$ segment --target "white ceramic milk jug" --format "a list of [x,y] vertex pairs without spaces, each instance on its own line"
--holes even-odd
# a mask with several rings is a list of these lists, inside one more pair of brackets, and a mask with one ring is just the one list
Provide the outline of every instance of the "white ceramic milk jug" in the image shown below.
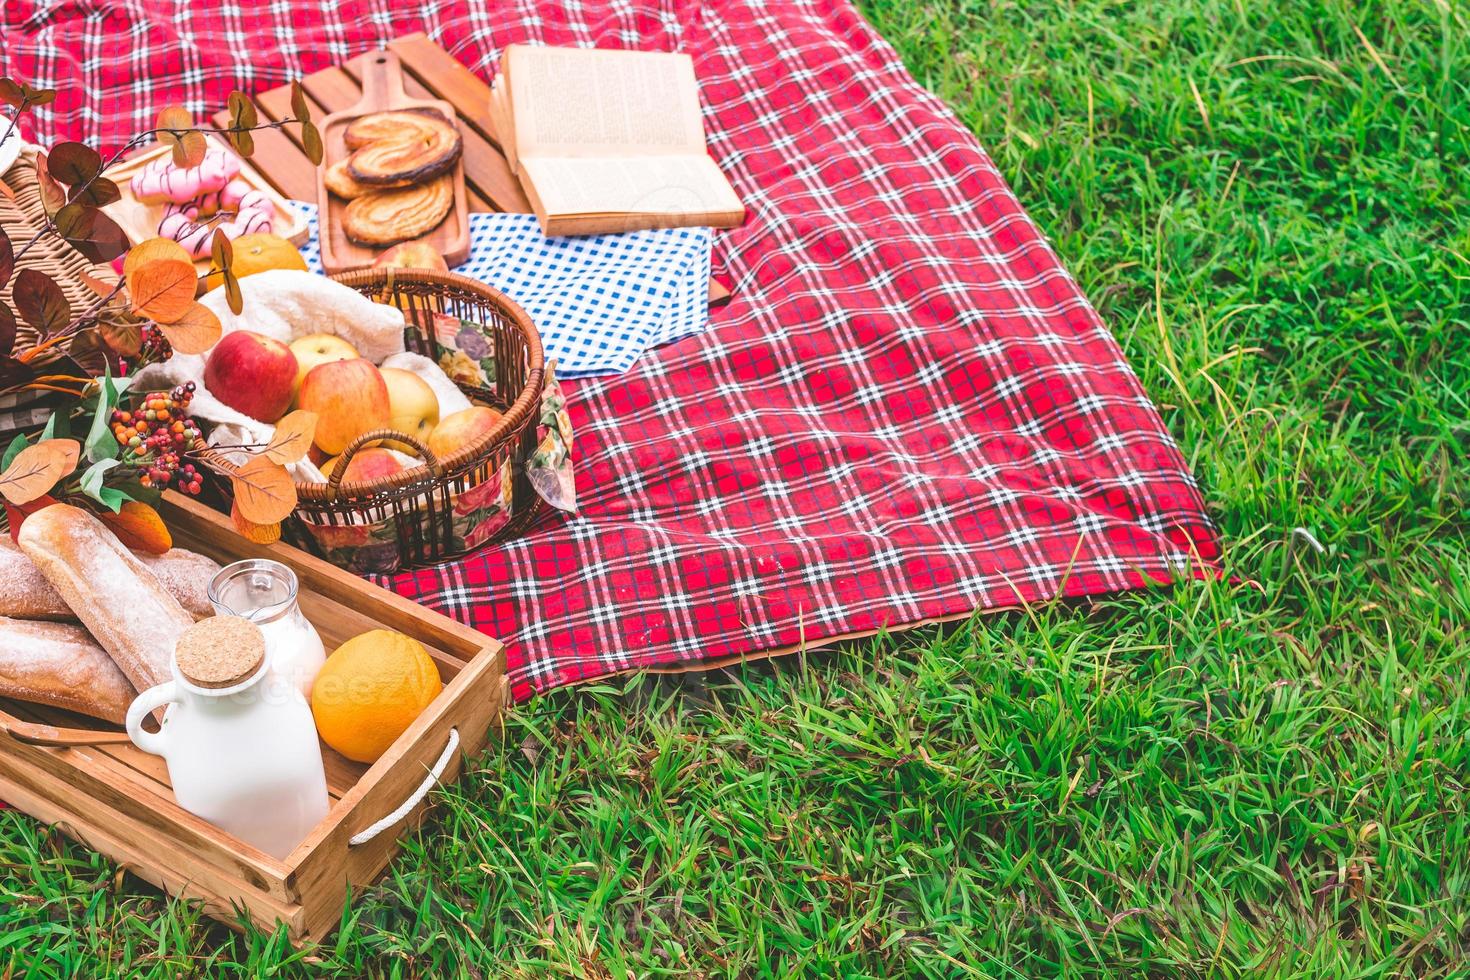
[[[274,857],[285,858],[328,813],[329,801],[318,739],[311,711],[296,686],[271,674],[261,628],[239,617],[218,616],[197,622],[180,636],[172,663],[174,680],[143,692],[131,705],[126,718],[127,733],[142,750],[164,757],[176,799],[182,807]],[[151,733],[141,727],[146,716],[162,705],[169,705],[159,732]]]

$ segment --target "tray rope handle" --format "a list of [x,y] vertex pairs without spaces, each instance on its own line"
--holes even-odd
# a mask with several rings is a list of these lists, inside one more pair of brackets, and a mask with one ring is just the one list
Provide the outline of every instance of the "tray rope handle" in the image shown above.
[[425,779],[413,793],[396,809],[370,826],[349,838],[349,846],[359,846],[365,844],[400,822],[423,800],[439,781],[459,745],[459,735],[457,729],[451,726],[447,745]]

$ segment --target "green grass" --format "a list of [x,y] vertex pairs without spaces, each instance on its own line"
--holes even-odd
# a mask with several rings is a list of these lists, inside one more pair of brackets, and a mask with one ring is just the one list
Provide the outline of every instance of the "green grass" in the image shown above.
[[[20,815],[0,814],[0,976],[206,973],[391,975],[830,975],[1428,977],[1470,973],[1470,825],[1466,798],[1470,596],[1466,458],[1470,427],[1470,9],[1463,0],[939,3],[868,0],[864,9],[916,74],[976,132],[1117,334],[1206,488],[1236,571],[1261,586],[1218,584],[980,620],[948,635],[924,632],[834,653],[676,682],[649,678],[551,695],[522,708],[503,743],[479,761],[330,945],[294,958],[279,936],[233,936]],[[1288,546],[1292,527],[1311,528],[1327,550]]]

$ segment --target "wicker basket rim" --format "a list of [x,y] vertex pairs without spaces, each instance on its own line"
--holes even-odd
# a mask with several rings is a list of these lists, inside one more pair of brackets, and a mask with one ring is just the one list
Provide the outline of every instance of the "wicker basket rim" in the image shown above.
[[[456,472],[466,464],[490,454],[493,449],[519,431],[529,415],[539,409],[544,377],[544,354],[539,335],[529,316],[514,300],[495,288],[457,273],[429,270],[359,269],[336,274],[328,277],[352,288],[388,288],[395,282],[416,281],[438,286],[450,286],[483,297],[487,305],[499,308],[522,334],[528,348],[530,359],[524,387],[496,425],[478,441],[465,447],[453,456],[439,459],[442,474]],[[397,474],[368,481],[342,482],[335,487],[327,482],[297,482],[296,489],[299,498],[314,503],[333,503],[341,498],[380,493],[421,485],[426,482],[424,467],[413,467]],[[239,468],[216,449],[209,448],[201,455],[209,465],[228,477]]]

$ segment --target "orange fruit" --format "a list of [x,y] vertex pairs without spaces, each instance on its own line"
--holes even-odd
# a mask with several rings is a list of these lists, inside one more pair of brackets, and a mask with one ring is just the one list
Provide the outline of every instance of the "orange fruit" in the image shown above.
[[[256,233],[241,236],[233,240],[231,269],[238,278],[273,269],[283,269],[307,271],[307,265],[299,250],[289,241],[281,236],[269,233]],[[211,270],[206,280],[206,289],[213,289],[223,283],[223,272]]]
[[344,756],[358,762],[371,763],[377,760],[439,694],[443,685],[434,662],[420,642],[401,633],[380,629],[358,635],[340,646],[324,663],[314,682],[311,701],[318,732],[323,741]]

